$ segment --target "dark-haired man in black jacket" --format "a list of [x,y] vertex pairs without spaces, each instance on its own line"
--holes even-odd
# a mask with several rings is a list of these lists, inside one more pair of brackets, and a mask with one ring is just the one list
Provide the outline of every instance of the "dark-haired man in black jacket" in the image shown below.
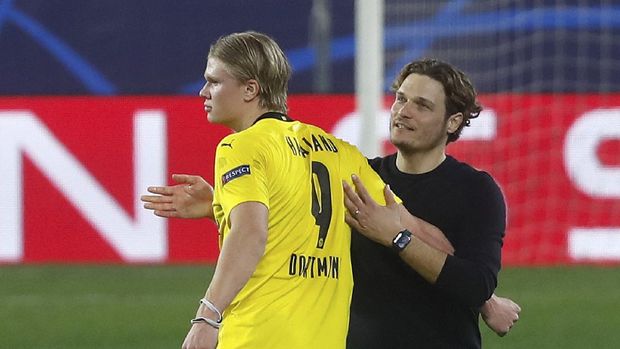
[[371,160],[371,165],[402,201],[409,212],[440,229],[453,246],[454,252],[440,250],[416,237],[416,232],[406,230],[400,221],[399,209],[388,190],[385,195],[393,204],[380,207],[367,196],[362,183],[354,179],[358,192],[345,185],[348,209],[347,222],[362,234],[352,234],[352,260],[355,283],[348,340],[348,348],[481,348],[481,339],[478,324],[479,309],[493,295],[501,262],[501,250],[506,224],[506,208],[501,190],[491,176],[445,154],[447,144],[458,139],[462,129],[483,110],[476,99],[476,92],[466,75],[449,64],[434,60],[413,61],[404,67],[394,83],[395,99],[391,109],[390,140],[398,150],[396,154]]

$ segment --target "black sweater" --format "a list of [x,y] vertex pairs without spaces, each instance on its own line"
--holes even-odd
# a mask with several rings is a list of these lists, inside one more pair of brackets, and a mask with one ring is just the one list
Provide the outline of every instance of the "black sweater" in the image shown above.
[[435,285],[431,285],[387,247],[374,243],[355,231],[352,236],[352,260],[355,285],[353,294],[348,342],[348,348],[480,348],[481,340],[478,325],[479,308],[494,292],[500,267],[502,242],[506,223],[506,210],[503,195],[491,176],[449,156],[435,169],[427,173],[415,175],[402,173],[395,167],[396,154],[387,157],[370,160],[370,164],[390,186],[394,193],[402,199],[405,206],[411,213],[441,229],[455,249],[455,255],[448,257]]

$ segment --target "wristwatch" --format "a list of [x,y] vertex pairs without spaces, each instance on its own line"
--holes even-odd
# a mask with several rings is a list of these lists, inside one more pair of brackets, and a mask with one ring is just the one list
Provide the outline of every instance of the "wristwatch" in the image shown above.
[[394,237],[394,238],[392,242],[392,249],[397,253],[399,253],[403,251],[408,245],[411,242],[412,238],[412,234],[409,230],[405,229],[401,231]]

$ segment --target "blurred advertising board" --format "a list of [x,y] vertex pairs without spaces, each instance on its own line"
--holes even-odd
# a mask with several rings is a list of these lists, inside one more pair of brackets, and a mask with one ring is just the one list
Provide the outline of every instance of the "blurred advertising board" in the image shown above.
[[[207,122],[200,97],[4,97],[0,99],[0,254],[0,263],[191,263],[214,262],[218,253],[216,225],[207,220],[162,219],[143,209],[139,197],[148,185],[171,183],[171,173],[200,174],[213,183],[214,147],[229,130]],[[503,251],[504,265],[613,264],[620,262],[620,95],[586,95],[506,94],[480,96],[486,110],[466,128],[460,140],[447,148],[450,154],[492,174],[502,188],[508,204],[508,228]],[[290,115],[295,119],[318,125],[355,144],[365,142],[358,137],[359,123],[353,95],[292,95],[289,100]],[[377,127],[384,155],[395,151],[387,139],[390,97],[386,97],[386,108],[377,118]]]

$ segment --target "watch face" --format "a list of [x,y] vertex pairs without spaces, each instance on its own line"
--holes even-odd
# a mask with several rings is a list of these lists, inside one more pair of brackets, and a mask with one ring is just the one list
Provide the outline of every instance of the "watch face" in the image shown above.
[[399,232],[393,241],[393,246],[396,250],[400,251],[406,247],[408,245],[411,240],[411,234],[409,231],[405,230],[400,232]]
[[403,248],[407,245],[410,240],[410,236],[405,235],[401,235],[398,239],[397,244],[399,248]]

